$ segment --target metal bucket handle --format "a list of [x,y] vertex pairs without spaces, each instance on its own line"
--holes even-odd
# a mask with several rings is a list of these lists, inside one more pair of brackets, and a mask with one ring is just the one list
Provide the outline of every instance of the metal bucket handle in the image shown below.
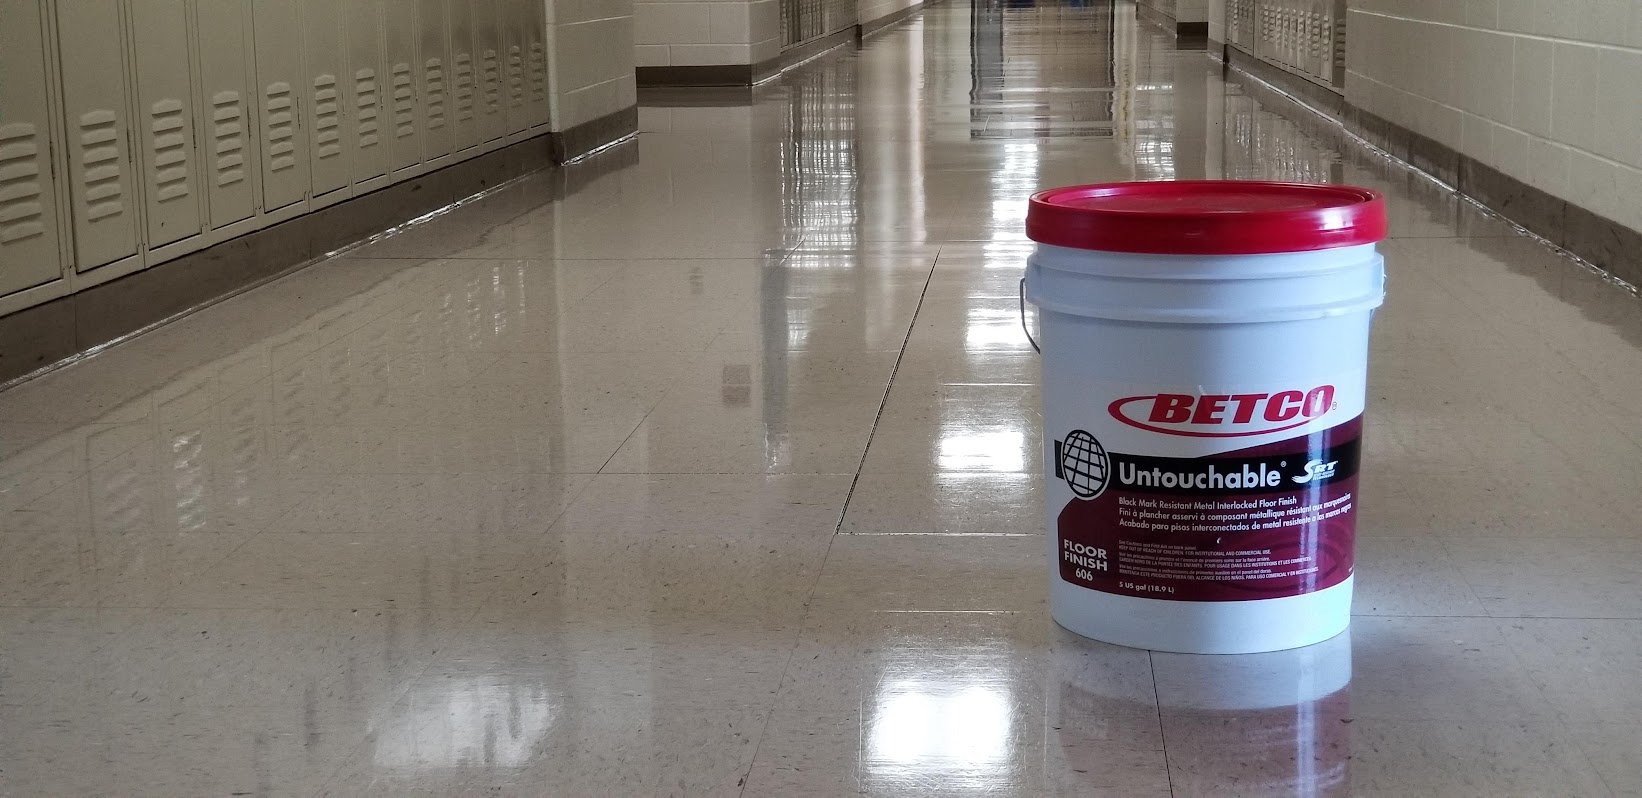
[[1019,286],[1020,310],[1021,326],[1027,338],[1035,352],[1041,354],[1041,349],[1035,339],[1028,324],[1026,314],[1026,279],[1024,276],[1020,279]]

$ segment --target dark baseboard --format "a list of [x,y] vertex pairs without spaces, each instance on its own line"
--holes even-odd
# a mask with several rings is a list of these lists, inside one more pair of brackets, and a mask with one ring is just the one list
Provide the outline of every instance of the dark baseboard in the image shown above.
[[1313,109],[1322,112],[1335,119],[1343,119],[1346,107],[1345,99],[1341,93],[1259,59],[1233,46],[1225,46],[1223,52],[1226,65],[1250,74],[1257,78],[1280,88],[1285,92],[1295,95]]
[[941,0],[925,0],[901,10],[884,16],[877,19],[860,23],[860,35],[864,38],[875,34],[906,20]]
[[[559,134],[544,134],[275,224],[96,286],[0,317],[0,384],[112,342],[310,264],[330,253],[519,177],[554,167],[560,153],[585,152],[626,135],[636,128],[636,109],[629,109]],[[561,169],[567,191],[580,173]]]
[[778,68],[771,75],[781,70],[810,59],[838,47],[848,44],[857,44],[860,40],[859,26],[851,25],[835,32],[784,50],[776,61]]
[[755,65],[656,66],[636,68],[636,79],[639,87],[728,87],[753,85]]
[[550,133],[551,154],[555,163],[565,163],[635,133],[638,128],[638,109],[635,105],[559,132]]
[[751,86],[774,76],[784,69],[846,44],[857,43],[862,39],[905,21],[928,7],[944,0],[927,0],[875,20],[847,27],[834,33],[785,50],[778,57],[749,65],[721,65],[641,67],[636,70],[638,86],[658,92],[646,94],[646,104],[653,98],[667,99],[667,95],[660,92],[682,89],[700,88],[713,89]]
[[1277,108],[1292,104],[1311,120],[1298,119],[1303,130],[1327,137],[1329,131],[1317,129],[1330,126],[1336,134],[1350,132],[1397,159],[1424,172],[1503,217],[1633,286],[1642,282],[1642,233],[1535,187],[1437,141],[1345,102],[1343,97],[1301,77],[1260,62],[1235,48],[1227,48],[1228,68],[1242,71],[1275,89],[1254,81],[1245,83],[1251,95]]
[[1140,20],[1156,26],[1173,35],[1177,50],[1193,50],[1206,49],[1208,45],[1208,22],[1179,22],[1173,17],[1161,10],[1143,3],[1136,3],[1136,14]]

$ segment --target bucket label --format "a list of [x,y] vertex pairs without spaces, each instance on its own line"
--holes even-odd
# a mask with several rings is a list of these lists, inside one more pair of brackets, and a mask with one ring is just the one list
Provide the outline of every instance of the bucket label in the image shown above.
[[[1273,443],[1197,457],[1163,457],[1108,451],[1092,433],[1074,430],[1052,444],[1054,473],[1074,494],[1057,518],[1060,578],[1077,585],[1113,594],[1180,601],[1229,601],[1291,597],[1330,588],[1351,576],[1362,418]],[[1303,397],[1248,395],[1207,412],[1179,407],[1181,401],[1165,395],[1146,398],[1162,409],[1134,415],[1146,424],[1178,424],[1177,434],[1208,435],[1218,416],[1245,412],[1279,424],[1321,413],[1328,403]]]

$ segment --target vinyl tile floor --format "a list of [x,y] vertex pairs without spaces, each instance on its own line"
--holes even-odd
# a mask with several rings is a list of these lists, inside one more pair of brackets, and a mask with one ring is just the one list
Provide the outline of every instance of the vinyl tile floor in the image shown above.
[[[0,393],[0,795],[226,795],[1642,795],[1642,380],[1642,309],[1633,296],[1391,161],[1304,130],[1198,51],[1180,50],[1125,3],[950,1],[762,86],[743,102],[646,101],[637,140],[561,172],[541,175]],[[1390,299],[1376,319],[1358,546],[1356,617],[1348,634],[1302,651],[1231,658],[1152,653],[1084,641],[1047,616],[1039,364],[1021,331],[1016,283],[1029,248],[1022,227],[1028,195],[1043,186],[1111,180],[1221,177],[1351,182],[1390,197]]]

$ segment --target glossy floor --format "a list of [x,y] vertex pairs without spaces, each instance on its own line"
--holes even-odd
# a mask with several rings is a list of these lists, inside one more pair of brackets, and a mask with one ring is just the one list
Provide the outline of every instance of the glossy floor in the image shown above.
[[[1629,295],[1384,160],[1313,137],[1135,18],[1131,5],[950,1],[865,45],[806,65],[748,99],[664,96],[643,108],[639,140],[558,175],[542,175],[0,395],[0,794],[966,795],[1642,795],[1642,428],[1642,307]],[[1046,619],[1036,363],[1018,327],[1025,196],[1040,185],[1199,176],[1343,180],[1381,188],[1392,197],[1391,299],[1377,321],[1356,620],[1349,635],[1301,652],[1232,658],[1155,655],[1077,640]]]

